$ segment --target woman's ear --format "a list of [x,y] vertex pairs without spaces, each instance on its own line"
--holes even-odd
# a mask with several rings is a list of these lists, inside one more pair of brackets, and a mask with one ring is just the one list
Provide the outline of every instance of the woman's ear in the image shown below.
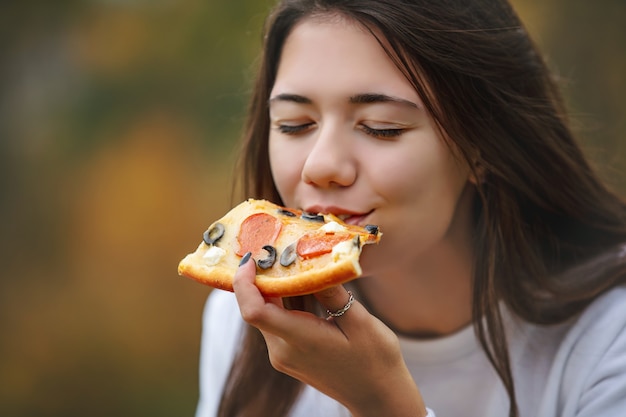
[[478,158],[475,158],[470,166],[469,182],[476,186],[485,182],[486,174],[487,173],[485,167]]

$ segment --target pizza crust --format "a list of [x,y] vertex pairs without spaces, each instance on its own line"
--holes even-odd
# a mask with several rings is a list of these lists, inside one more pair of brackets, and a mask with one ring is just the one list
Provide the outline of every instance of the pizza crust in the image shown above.
[[[262,274],[257,274],[255,282],[261,293],[267,296],[278,296],[283,297],[310,294],[351,280],[361,275],[361,268],[356,258],[350,258],[329,264],[325,267],[312,269],[282,278],[273,277]],[[228,268],[220,267],[213,267],[209,268],[188,258],[194,255],[189,255],[179,263],[178,274],[186,276],[203,284],[226,291],[233,291],[232,282],[234,271]]]
[[[318,231],[325,223],[334,222],[346,229],[359,242],[344,241],[341,249],[337,244],[332,252],[305,259],[299,257],[292,265],[285,267],[279,264],[278,258],[272,268],[264,269],[257,266],[256,285],[264,296],[293,296],[313,293],[351,280],[360,276],[362,272],[359,261],[363,244],[377,243],[380,239],[381,233],[372,234],[360,227],[347,225],[333,215],[324,215],[324,221],[304,220],[298,216],[284,216],[276,213],[284,208],[264,200],[249,199],[235,207],[222,218],[213,224],[220,223],[224,226],[224,234],[214,245],[223,249],[217,251],[223,256],[204,258],[211,246],[202,241],[195,252],[189,254],[179,262],[178,273],[206,285],[228,291],[233,291],[232,280],[242,257],[236,254],[239,249],[237,238],[240,226],[245,219],[256,213],[262,212],[277,216],[283,223],[281,232],[274,243],[279,254],[289,245],[297,241],[304,234]],[[257,262],[263,253],[256,253],[253,259]],[[300,210],[291,211],[300,215]]]

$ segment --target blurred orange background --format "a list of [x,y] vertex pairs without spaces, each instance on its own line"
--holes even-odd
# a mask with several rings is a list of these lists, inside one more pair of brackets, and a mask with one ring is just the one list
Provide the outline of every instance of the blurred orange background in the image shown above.
[[[232,169],[254,65],[259,50],[263,20],[273,1],[123,0],[33,0],[2,5],[0,22],[0,214],[4,218],[0,242],[3,272],[0,282],[0,416],[192,416],[198,393],[197,373],[202,308],[210,289],[176,274],[177,261],[195,248],[205,227],[241,197],[231,195]],[[626,2],[619,0],[514,0],[515,5],[562,80],[580,138],[605,177],[617,188],[626,192],[626,24]]]

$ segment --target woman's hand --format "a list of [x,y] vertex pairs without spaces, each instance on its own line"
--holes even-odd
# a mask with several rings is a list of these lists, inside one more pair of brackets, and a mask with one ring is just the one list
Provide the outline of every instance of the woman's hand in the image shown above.
[[[267,344],[270,362],[278,370],[314,387],[345,405],[355,417],[378,416],[425,416],[426,412],[420,394],[405,365],[396,335],[380,321],[368,313],[357,300],[343,316],[326,319],[320,318],[307,312],[288,310],[283,307],[282,298],[264,298],[254,284],[255,268],[253,260],[242,265],[235,275],[233,285],[243,319],[261,331]],[[324,308],[335,311],[345,306],[349,298],[347,291],[341,286],[336,286],[314,295]]]

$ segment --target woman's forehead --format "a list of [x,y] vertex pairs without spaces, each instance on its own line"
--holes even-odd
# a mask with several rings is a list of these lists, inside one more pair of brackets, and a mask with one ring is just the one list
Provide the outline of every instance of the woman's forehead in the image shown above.
[[420,100],[412,84],[406,75],[389,55],[388,50],[377,36],[359,23],[346,24],[343,20],[336,19],[324,20],[319,17],[314,19],[304,19],[294,27],[283,46],[273,91],[277,93],[292,93],[296,90],[315,90],[321,84],[330,86],[334,85],[337,91],[345,90],[349,97],[357,93],[377,92],[405,98],[414,102]]

